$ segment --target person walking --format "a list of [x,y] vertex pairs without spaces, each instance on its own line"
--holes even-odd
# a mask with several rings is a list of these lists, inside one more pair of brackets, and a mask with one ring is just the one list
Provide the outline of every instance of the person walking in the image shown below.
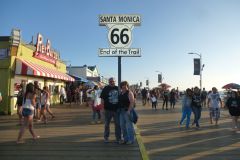
[[222,108],[222,102],[219,94],[216,87],[213,87],[212,89],[212,93],[209,94],[208,99],[208,103],[207,103],[210,113],[210,123],[213,124],[213,119],[215,120],[215,124],[216,126],[218,125],[218,121],[220,117],[220,108]]
[[147,102],[147,93],[148,93],[145,87],[144,87],[141,92],[142,98],[142,105],[145,106]]
[[36,103],[36,95],[34,91],[34,85],[32,83],[28,83],[26,87],[26,92],[24,98],[24,102],[23,107],[22,114],[24,118],[24,123],[21,127],[18,136],[16,144],[17,142],[17,144],[21,143],[25,143],[24,142],[22,138],[26,127],[28,127],[31,134],[34,140],[35,140],[41,137],[39,136],[37,136],[34,131],[33,128],[33,121],[34,107]]
[[2,102],[2,95],[0,91],[0,102]]
[[62,86],[64,85],[61,85],[60,92],[60,104],[63,104],[65,102],[66,98],[66,92],[64,87]]
[[115,80],[114,78],[110,78],[109,81],[109,85],[108,85],[104,87],[100,96],[101,100],[101,103],[104,107],[105,122],[104,127],[104,142],[107,143],[109,142],[110,128],[110,123],[112,118],[114,118],[115,132],[116,143],[117,141],[118,143],[121,139],[121,131],[119,119],[118,102],[118,98],[119,92],[118,88],[115,84]]
[[163,93],[163,101],[162,110],[164,110],[164,106],[166,106],[166,110],[168,110],[168,106],[169,96],[169,92],[165,89]]
[[47,113],[51,115],[51,119],[55,118],[55,117],[51,109],[50,108],[51,104],[50,101],[51,97],[50,99],[51,95],[51,94],[48,87],[46,85],[45,87],[45,91],[47,94],[48,95],[46,101],[46,109]]
[[[92,124],[101,123],[101,110],[102,108],[100,94],[101,96],[101,91],[97,85],[94,86],[93,95],[93,102],[92,109],[93,113],[92,118],[93,119]],[[96,114],[99,117],[97,118],[96,119]]]
[[206,107],[207,94],[208,94],[206,90],[205,89],[204,87],[203,90],[201,93],[201,103],[202,107]]
[[119,95],[119,99],[120,117],[120,123],[121,131],[123,134],[123,141],[118,142],[121,144],[133,144],[134,142],[134,131],[132,119],[132,111],[134,104],[134,96],[132,92],[132,91],[129,90],[129,85],[127,81],[124,81],[120,83],[120,85],[121,91]]
[[186,93],[183,98],[182,103],[182,115],[181,119],[179,123],[179,125],[183,125],[182,124],[186,117],[187,117],[186,124],[186,129],[188,129],[189,128],[190,120],[192,109],[191,107],[192,103],[192,94],[193,96],[192,90],[188,88],[186,91]]
[[19,88],[18,91],[19,89],[17,96],[17,100],[16,104],[17,108],[17,112],[19,120],[18,126],[19,124],[21,126],[23,122],[21,121],[23,120],[22,111],[23,100],[24,98],[23,86],[24,85],[20,84]]
[[44,124],[48,123],[47,122],[47,119],[46,114],[47,106],[50,105],[49,98],[49,94],[47,90],[47,87],[45,86],[44,85],[41,97],[41,114],[39,120],[40,122],[42,117],[43,117]]
[[240,129],[238,125],[238,119],[240,115],[240,98],[238,94],[236,93],[238,92],[232,91],[231,94],[231,96],[227,99],[226,106],[227,107],[232,118],[233,126],[233,130],[234,130],[240,133]]
[[155,92],[153,91],[151,94],[150,98],[152,103],[152,109],[155,109],[156,111],[157,101],[157,97]]
[[175,89],[172,89],[170,93],[170,108],[173,109],[174,109],[176,103],[176,99],[177,97]]
[[197,129],[198,128],[200,127],[199,122],[199,121],[201,117],[201,112],[202,108],[201,101],[201,96],[200,89],[197,87],[195,87],[193,91],[192,104],[192,109],[194,116],[194,123],[193,121],[192,125],[196,124]]
[[40,98],[41,100],[41,89],[40,89],[38,81],[34,81],[34,91],[36,95],[36,100],[34,114],[34,118],[36,122],[40,117],[40,113],[41,103]]

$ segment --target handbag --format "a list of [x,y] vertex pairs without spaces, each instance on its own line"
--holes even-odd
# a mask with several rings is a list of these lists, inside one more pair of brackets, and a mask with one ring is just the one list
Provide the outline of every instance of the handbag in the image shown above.
[[137,113],[134,108],[131,110],[131,120],[135,125],[137,122],[139,117]]

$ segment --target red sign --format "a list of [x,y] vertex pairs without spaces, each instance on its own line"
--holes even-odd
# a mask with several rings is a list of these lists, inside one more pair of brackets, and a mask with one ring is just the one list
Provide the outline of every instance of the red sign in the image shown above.
[[45,54],[37,52],[35,52],[33,56],[34,57],[49,63],[56,65],[56,59],[52,58],[53,57],[48,56]]
[[41,34],[39,33],[38,32],[36,46],[36,50],[33,55],[33,57],[34,57],[47,62],[52,64],[56,65],[56,62],[58,58],[58,54],[51,50],[51,45],[50,40],[47,40],[46,46],[44,46],[43,42],[43,38]]

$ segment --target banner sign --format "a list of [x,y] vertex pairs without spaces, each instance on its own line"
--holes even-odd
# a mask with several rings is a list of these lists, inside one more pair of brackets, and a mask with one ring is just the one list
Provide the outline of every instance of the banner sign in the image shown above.
[[194,75],[200,75],[200,59],[199,58],[195,58],[194,61]]
[[158,83],[162,83],[162,74],[158,74]]

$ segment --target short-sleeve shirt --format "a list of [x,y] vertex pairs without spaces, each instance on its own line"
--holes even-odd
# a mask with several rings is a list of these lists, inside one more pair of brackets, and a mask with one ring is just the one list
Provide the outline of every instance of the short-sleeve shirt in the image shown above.
[[220,100],[220,96],[219,93],[210,93],[208,97],[209,100],[210,98],[210,108],[220,108],[220,105],[219,105],[221,98]]
[[107,110],[116,111],[118,107],[118,102],[119,102],[118,98],[119,94],[119,91],[117,86],[111,86],[107,85],[109,86],[104,87],[104,89],[103,89],[101,94],[100,97],[101,98],[104,100],[104,109]]

